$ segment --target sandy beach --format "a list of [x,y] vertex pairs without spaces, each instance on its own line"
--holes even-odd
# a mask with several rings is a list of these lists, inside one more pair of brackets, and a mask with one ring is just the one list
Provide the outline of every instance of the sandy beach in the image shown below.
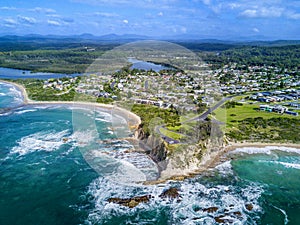
[[274,147],[274,148],[278,147],[282,147],[295,148],[299,149],[299,153],[300,151],[300,142],[299,144],[293,143],[282,143],[262,142],[264,143],[256,142],[248,142],[244,141],[246,142],[230,142],[221,150],[219,152],[216,156],[207,166],[207,168],[213,168],[226,160],[226,154],[239,148],[257,148]]
[[231,160],[231,156],[227,154],[237,149],[242,148],[260,148],[262,149],[266,147],[272,147],[277,148],[283,147],[299,149],[300,154],[300,144],[290,143],[270,143],[264,142],[266,143],[252,142],[229,142],[226,146],[222,147],[219,151],[213,152],[208,155],[204,156],[203,160],[201,165],[194,165],[192,169],[188,170],[184,170],[172,171],[164,171],[164,176],[160,179],[156,181],[151,182],[147,182],[147,184],[154,184],[163,183],[169,180],[183,180],[187,178],[190,178],[210,170],[215,169],[219,165],[227,161]]
[[27,105],[35,105],[42,104],[49,105],[54,104],[67,105],[71,105],[73,106],[86,108],[87,107],[97,108],[101,109],[110,110],[119,115],[123,117],[128,121],[130,126],[138,127],[138,126],[141,122],[141,121],[140,117],[133,113],[125,109],[119,107],[115,105],[107,104],[103,104],[94,102],[90,102],[70,101],[36,101],[29,99],[26,89],[21,85],[13,82],[2,80],[0,78],[0,82],[10,84],[16,87],[22,92],[23,100],[24,104]]
[[[204,156],[201,165],[193,166],[190,169],[182,171],[182,170],[177,173],[174,171],[164,171],[165,173],[164,177],[156,181],[149,182],[149,184],[159,183],[164,182],[168,180],[182,180],[186,178],[191,177],[204,172],[210,169],[214,168],[218,165],[230,159],[226,154],[238,148],[263,148],[268,146],[298,148],[300,153],[300,144],[290,143],[271,143],[249,142],[243,141],[245,142],[230,142],[223,147],[218,151],[213,152],[208,155]],[[0,82],[7,83],[16,86],[22,93],[25,105],[33,105],[44,104],[49,105],[53,104],[68,105],[86,108],[86,107],[97,108],[107,110],[112,110],[117,114],[125,118],[130,125],[137,127],[141,122],[140,117],[133,113],[125,109],[118,107],[114,105],[97,103],[86,102],[68,101],[34,101],[29,99],[25,88],[21,85],[12,82],[0,80]]]

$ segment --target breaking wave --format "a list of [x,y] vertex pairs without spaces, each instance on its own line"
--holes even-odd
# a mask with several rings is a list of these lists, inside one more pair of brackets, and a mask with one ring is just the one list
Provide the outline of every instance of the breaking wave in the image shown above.
[[[215,224],[218,218],[226,221],[225,224],[246,224],[244,223],[256,224],[254,215],[262,212],[258,200],[264,190],[256,184],[249,184],[244,187],[238,187],[230,185],[226,185],[206,186],[193,179],[178,183],[172,182],[164,184],[149,186],[127,186],[114,183],[107,179],[103,178],[98,178],[92,182],[89,186],[86,196],[90,196],[95,207],[89,213],[88,217],[85,222],[88,224],[111,224],[114,220],[114,224],[118,223],[127,224]],[[151,195],[150,201],[146,203],[141,203],[136,207],[131,209],[114,203],[108,203],[108,198],[127,198],[144,195]],[[159,196],[162,192],[171,187],[175,187],[179,189],[180,199],[163,199]],[[167,218],[166,223],[157,223],[163,217]],[[251,205],[252,209],[247,208],[246,205]],[[126,217],[126,222],[121,220]]]
[[64,130],[60,132],[49,132],[51,133],[43,132],[38,132],[21,138],[21,140],[17,142],[18,145],[12,148],[10,153],[13,154],[17,154],[22,156],[27,154],[30,153],[38,151],[47,151],[49,152],[54,151],[58,149],[64,144],[65,144],[64,138],[68,136],[70,132],[69,130]]

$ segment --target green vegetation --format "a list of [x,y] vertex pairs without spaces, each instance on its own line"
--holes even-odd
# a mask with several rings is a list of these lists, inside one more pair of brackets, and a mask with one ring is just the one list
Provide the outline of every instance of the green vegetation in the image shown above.
[[179,125],[179,120],[180,118],[177,111],[174,109],[162,109],[155,106],[150,105],[146,105],[134,104],[131,110],[134,113],[141,117],[142,123],[141,125],[142,127],[147,136],[151,134],[151,129],[154,129],[155,125],[164,124],[168,126],[174,126]]
[[265,119],[261,117],[255,117],[253,118],[249,118],[239,121],[236,128],[229,130],[226,134],[229,138],[234,139],[240,141],[245,140],[262,142],[263,141],[269,142],[270,141],[276,141],[280,142],[285,141],[296,143],[300,141],[299,133],[300,131],[300,120],[295,118],[275,118]]
[[300,128],[300,118],[291,115],[283,114],[279,114],[272,112],[259,111],[259,105],[244,103],[244,104],[233,102],[227,102],[224,106],[219,108],[214,112],[217,119],[222,121],[222,122],[226,123],[226,128],[225,130],[226,136],[233,140],[236,140],[240,141],[244,140],[253,141],[277,142],[282,141],[295,142],[299,142],[300,140],[298,133]]
[[244,104],[237,102],[233,101],[229,101],[227,102],[222,106],[220,107],[223,108],[230,109],[231,108],[235,108],[237,106],[241,106]]
[[30,70],[34,72],[43,72],[64,73],[68,74],[75,73],[83,73],[93,61],[99,57],[103,54],[103,50],[97,50],[88,52],[85,48],[79,47],[81,48],[77,48],[54,50],[41,50],[19,51],[14,51],[0,52],[0,66],[4,67],[22,69],[26,70]]
[[219,52],[218,54],[210,53],[202,54],[204,53],[199,53],[203,60],[213,65],[213,68],[220,68],[227,64],[232,63],[237,63],[237,67],[240,69],[246,68],[248,66],[271,66],[289,69],[295,69],[300,67],[300,44],[281,46],[260,46],[256,44],[252,46],[234,46],[234,48],[229,48],[226,50]]
[[164,128],[160,128],[160,132],[164,135],[173,139],[178,140],[182,139],[184,136],[183,134],[177,133]]
[[68,93],[64,94],[59,94],[62,92],[60,91],[46,88],[46,89],[43,88],[44,80],[34,79],[19,79],[13,81],[24,86],[25,87],[29,98],[33,100],[40,101],[73,101],[75,96],[75,90],[71,89]]
[[[43,88],[44,82],[44,80],[34,79],[17,79],[19,80],[15,80],[12,82],[18,83],[24,86],[26,89],[28,96],[31,100],[40,101],[74,101],[95,102],[108,104],[112,102],[113,102],[113,100],[109,98],[98,97],[98,98],[91,96],[92,95],[83,94],[75,92],[74,87],[71,87],[70,90],[63,92],[53,89],[47,88]],[[70,78],[60,78],[61,81],[66,81]],[[77,78],[76,84],[80,83],[80,77]]]

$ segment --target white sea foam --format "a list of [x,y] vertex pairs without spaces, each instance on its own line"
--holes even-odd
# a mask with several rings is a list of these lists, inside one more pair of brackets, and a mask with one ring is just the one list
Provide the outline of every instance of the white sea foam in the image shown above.
[[10,111],[4,113],[0,113],[0,116],[6,116],[12,114],[12,112]]
[[32,152],[39,151],[53,151],[58,150],[60,146],[64,144],[63,138],[67,136],[69,132],[69,130],[63,130],[65,131],[57,132],[40,132],[23,137],[19,142],[18,140],[18,145],[12,148],[11,150],[11,154],[14,154],[25,155]]
[[34,106],[33,108],[38,109],[47,109],[51,106],[47,105],[36,105],[38,106]]
[[232,154],[240,153],[253,154],[272,154],[273,151],[280,151],[284,152],[295,153],[300,154],[300,149],[298,148],[287,147],[279,146],[267,146],[265,147],[260,147],[262,148],[256,147],[248,147],[238,148],[231,152],[229,153]]
[[264,160],[260,160],[261,162],[272,163],[281,165],[287,168],[300,169],[300,164],[296,163],[291,163],[276,161],[270,161]]
[[8,94],[4,93],[1,93],[0,91],[0,96],[6,96]]
[[121,124],[127,124],[127,122],[125,118],[119,115],[115,114],[114,116],[116,120],[116,122],[120,123]]
[[[186,181],[179,183],[170,183],[158,185],[136,187],[121,185],[104,178],[98,178],[91,183],[87,194],[93,196],[94,200],[95,208],[90,212],[86,222],[89,224],[100,224],[104,221],[111,219],[116,216],[126,216],[128,224],[147,224],[148,218],[139,218],[139,222],[135,220],[137,214],[149,214],[153,220],[162,216],[161,212],[163,207],[168,215],[170,224],[216,224],[214,217],[221,217],[230,221],[230,224],[246,224],[249,220],[255,224],[250,217],[255,213],[261,213],[261,208],[257,202],[263,190],[256,184],[251,184],[243,188],[232,186],[218,185],[214,187],[207,187],[199,182],[194,182]],[[129,198],[135,196],[141,196],[144,195],[151,195],[152,197],[148,203],[141,203],[136,207],[132,209],[112,203],[108,203],[106,199],[115,197],[124,198]],[[180,201],[173,199],[162,199],[159,195],[165,190],[175,185],[179,189]],[[254,205],[250,213],[245,206],[247,204]],[[210,211],[204,210],[210,207],[216,207],[216,210]]]
[[288,216],[286,212],[282,209],[273,205],[272,205],[275,209],[279,210],[284,216],[284,225],[288,224],[289,222]]
[[232,168],[231,161],[227,161],[223,163],[219,165],[218,164],[215,168],[220,172],[218,173],[225,174],[233,174],[233,170]]
[[107,133],[112,135],[113,133],[114,135],[114,132],[110,130],[108,131],[107,132]]
[[23,114],[29,112],[35,112],[38,110],[34,109],[26,109],[24,110],[16,111],[15,114]]
[[76,131],[69,137],[71,140],[76,142],[79,147],[83,147],[86,146],[91,143],[95,141],[98,135],[97,132],[93,131],[78,131],[80,130]]
[[8,91],[7,95],[12,96],[14,97],[14,101],[15,103],[19,103],[23,101],[22,92],[15,87],[16,86],[11,86],[9,89],[9,93]]
[[107,120],[103,119],[105,118],[95,118],[95,120],[104,122],[109,123],[111,121]]
[[101,175],[117,182],[125,184],[135,184],[144,181],[149,180],[153,180],[157,179],[158,175],[158,169],[156,164],[145,154],[129,151],[134,147],[126,142],[116,141],[118,142],[111,142],[106,145],[101,145],[100,150],[83,151],[83,156],[91,166],[93,168]]
[[300,169],[300,164],[290,163],[280,162],[280,164],[286,166],[284,167],[289,168]]

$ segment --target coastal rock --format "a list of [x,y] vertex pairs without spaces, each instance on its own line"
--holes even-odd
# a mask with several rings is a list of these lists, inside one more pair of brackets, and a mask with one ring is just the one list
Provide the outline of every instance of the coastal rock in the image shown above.
[[113,203],[125,206],[131,208],[133,208],[137,206],[138,204],[143,203],[149,202],[152,197],[151,195],[146,195],[142,196],[139,196],[131,198],[110,198],[107,200],[109,203]]
[[164,191],[163,192],[163,193],[159,195],[159,197],[164,198],[168,198],[172,199],[179,198],[180,196],[180,195],[177,188],[172,187]]
[[136,139],[143,140],[147,138],[147,137],[142,127],[142,124],[140,124],[138,128],[135,132],[134,136]]
[[224,223],[228,224],[233,223],[233,220],[229,218],[226,217],[226,215],[219,215],[221,216],[214,217],[215,221],[218,223]]
[[246,204],[245,206],[248,211],[252,211],[254,207],[252,207],[254,206],[250,203]]
[[152,159],[156,162],[160,162],[166,159],[167,155],[167,149],[164,142],[161,138],[161,137],[153,135],[147,135],[144,131],[142,127],[142,125],[140,125],[138,129],[135,132],[135,138],[139,139],[139,146],[146,151],[147,155],[148,153]]
[[240,218],[242,217],[242,213],[240,211],[236,211],[232,213],[234,214],[234,215]]
[[218,211],[218,207],[211,207],[203,209],[204,212],[213,213]]

